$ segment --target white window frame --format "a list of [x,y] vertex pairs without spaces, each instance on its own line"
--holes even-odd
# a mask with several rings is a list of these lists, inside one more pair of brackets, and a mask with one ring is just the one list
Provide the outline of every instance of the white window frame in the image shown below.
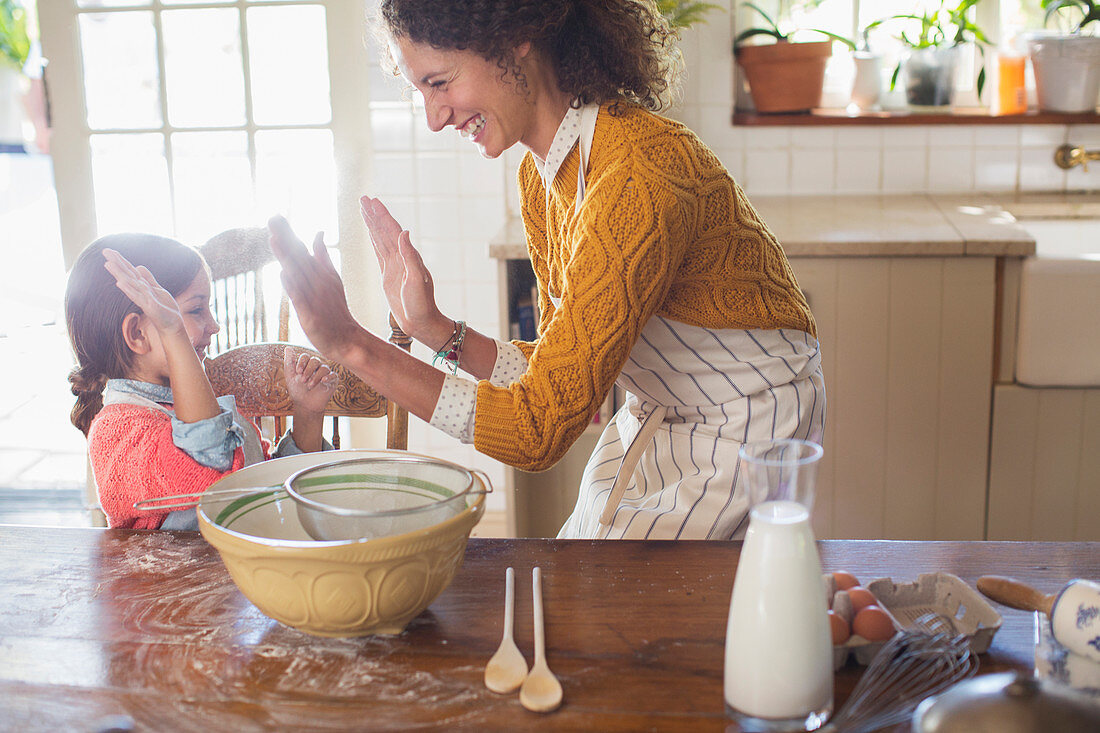
[[93,133],[144,134],[152,132],[164,135],[166,156],[171,174],[171,147],[166,143],[172,133],[195,129],[174,127],[163,113],[160,127],[140,130],[91,130],[87,120],[79,32],[79,16],[86,13],[152,11],[155,21],[162,111],[167,109],[169,87],[164,82],[164,45],[159,15],[165,11],[204,9],[237,9],[243,18],[239,29],[245,78],[245,95],[249,93],[247,41],[244,9],[252,7],[284,7],[316,5],[325,7],[330,85],[331,121],[317,125],[257,126],[252,119],[251,105],[246,103],[246,124],[208,127],[201,130],[246,131],[250,166],[256,165],[254,137],[258,130],[303,128],[332,131],[336,172],[338,231],[327,239],[330,246],[338,242],[343,257],[356,261],[369,243],[358,213],[358,197],[367,187],[370,163],[369,60],[364,38],[364,4],[356,0],[239,0],[235,2],[170,4],[155,0],[143,5],[116,5],[107,0],[100,6],[80,8],[74,0],[52,0],[38,3],[43,50],[47,59],[52,121],[51,149],[54,165],[65,265],[70,266],[83,247],[98,235],[93,184],[90,140]]

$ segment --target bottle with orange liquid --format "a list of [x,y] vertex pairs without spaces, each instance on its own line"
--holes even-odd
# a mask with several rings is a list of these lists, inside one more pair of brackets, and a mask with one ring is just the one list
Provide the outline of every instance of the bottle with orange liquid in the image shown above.
[[1027,58],[1015,42],[1003,45],[996,55],[996,95],[993,101],[993,114],[1000,115],[1021,114],[1027,111],[1027,100],[1025,76]]

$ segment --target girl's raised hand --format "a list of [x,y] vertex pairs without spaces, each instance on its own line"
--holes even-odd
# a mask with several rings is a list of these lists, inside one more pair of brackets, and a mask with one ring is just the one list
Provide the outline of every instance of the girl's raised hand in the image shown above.
[[453,323],[440,312],[435,301],[433,280],[419,253],[412,244],[408,230],[403,230],[381,201],[364,196],[360,198],[362,216],[370,234],[381,272],[383,289],[392,313],[405,333],[430,346],[440,344],[450,335]]
[[285,289],[294,306],[303,330],[318,350],[328,357],[340,362],[346,348],[350,345],[354,333],[361,328],[352,316],[348,307],[343,283],[330,259],[321,232],[315,236],[312,255],[301,240],[294,234],[285,218],[277,216],[268,221],[271,248],[282,267],[281,277]]
[[285,347],[284,352],[284,373],[289,395],[298,409],[318,414],[323,413],[339,382],[338,376],[326,364],[316,357],[306,353],[301,353],[295,359],[291,347]]
[[149,270],[143,266],[135,267],[118,252],[107,247],[103,251],[106,269],[115,277],[117,285],[127,296],[149,318],[156,329],[163,333],[180,331],[184,333],[185,327],[178,305],[173,296],[161,287]]

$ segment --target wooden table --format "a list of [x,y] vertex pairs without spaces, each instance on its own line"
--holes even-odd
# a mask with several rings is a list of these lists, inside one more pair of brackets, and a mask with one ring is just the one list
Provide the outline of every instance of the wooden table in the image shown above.
[[[102,730],[113,716],[127,716],[138,731],[372,730],[733,730],[724,713],[722,682],[725,624],[740,542],[613,542],[473,539],[454,583],[400,636],[333,640],[309,636],[264,617],[237,591],[214,550],[197,533],[19,527],[0,527],[0,728],[23,730]],[[879,576],[911,581],[922,571],[949,570],[969,582],[986,573],[1009,574],[1052,593],[1073,577],[1100,578],[1100,543],[1036,543],[825,541],[819,544],[824,569],[849,569],[866,582]],[[566,701],[558,711],[544,716],[522,710],[517,695],[498,696],[482,685],[483,666],[500,641],[505,567],[512,565],[517,573],[516,634],[520,648],[532,660],[530,568],[543,567],[549,664],[562,681]],[[1004,621],[979,672],[1033,668],[1033,619],[1030,613],[1001,609]],[[837,705],[847,696],[863,668],[851,664],[836,675]]]

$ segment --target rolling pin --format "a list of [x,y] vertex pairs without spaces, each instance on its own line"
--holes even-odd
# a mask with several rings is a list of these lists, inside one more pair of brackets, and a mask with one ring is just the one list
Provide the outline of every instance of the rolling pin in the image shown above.
[[1040,611],[1049,617],[1053,638],[1072,652],[1100,663],[1100,583],[1082,579],[1075,579],[1066,584],[1059,593],[1047,595],[1032,587],[1010,578],[999,576],[981,576],[976,583],[978,590],[991,599],[1009,607],[1027,611]]

